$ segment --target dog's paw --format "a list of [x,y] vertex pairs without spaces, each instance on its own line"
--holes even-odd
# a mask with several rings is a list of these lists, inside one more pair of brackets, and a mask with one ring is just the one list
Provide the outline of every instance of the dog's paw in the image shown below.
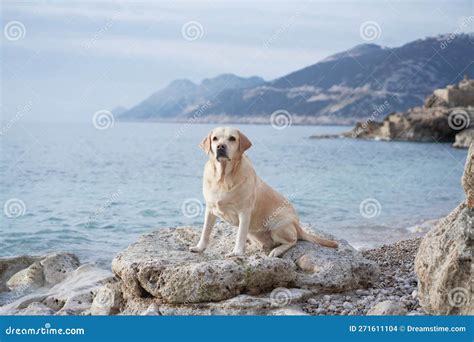
[[239,257],[244,256],[244,252],[239,252],[233,251],[225,255],[226,258],[237,257]]
[[189,247],[189,251],[195,253],[200,253],[204,251],[205,249],[204,247],[196,246],[191,246],[193,247]]

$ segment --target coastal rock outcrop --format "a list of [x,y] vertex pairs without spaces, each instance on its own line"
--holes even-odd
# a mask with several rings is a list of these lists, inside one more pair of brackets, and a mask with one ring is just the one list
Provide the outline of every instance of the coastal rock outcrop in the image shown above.
[[447,315],[459,314],[464,315],[474,315],[474,307],[473,289],[474,281],[473,265],[474,239],[474,144],[470,145],[462,182],[467,198],[445,218],[438,223],[422,240],[415,261],[415,270],[418,277],[418,291],[419,301],[424,310],[430,314]]
[[[358,122],[351,131],[333,137],[340,137],[365,139],[428,142],[453,142],[453,147],[462,148],[467,148],[473,139],[474,133],[474,81],[466,78],[458,84],[450,85],[443,89],[437,89],[424,101],[424,106],[412,108],[405,112],[395,112],[388,115],[381,121],[376,121],[377,117],[371,116],[364,122]],[[312,136],[312,138],[321,138],[321,136]]]
[[[235,240],[236,228],[222,222],[216,225],[213,231],[212,242],[206,251],[200,254],[189,253],[188,247],[196,243],[199,238],[200,230],[192,227],[172,228],[161,229],[146,235],[115,257],[112,264],[112,269],[124,286],[124,297],[136,301],[148,297],[156,298],[165,305],[218,302],[236,298],[240,295],[256,295],[267,294],[277,288],[297,288],[306,289],[316,293],[325,292],[330,293],[370,286],[378,276],[378,266],[373,262],[366,259],[345,241],[339,241],[340,247],[336,250],[323,247],[309,242],[301,241],[280,258],[269,258],[257,245],[250,245],[245,256],[234,258],[225,258],[225,254],[231,249]],[[286,297],[288,292],[282,292]]]

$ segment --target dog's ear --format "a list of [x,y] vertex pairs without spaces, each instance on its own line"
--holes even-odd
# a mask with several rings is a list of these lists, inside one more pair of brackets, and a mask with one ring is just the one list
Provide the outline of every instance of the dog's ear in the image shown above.
[[209,133],[202,141],[199,145],[199,146],[207,155],[210,151],[211,153],[211,139],[212,131],[209,132]]
[[248,139],[249,138],[239,131],[239,148],[242,153],[249,149],[252,145],[251,141]]

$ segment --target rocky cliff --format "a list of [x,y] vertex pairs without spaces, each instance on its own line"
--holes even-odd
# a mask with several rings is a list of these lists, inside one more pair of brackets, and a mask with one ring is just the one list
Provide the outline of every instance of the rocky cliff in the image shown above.
[[452,142],[454,147],[467,148],[473,140],[474,136],[474,81],[465,77],[459,84],[451,85],[445,88],[435,90],[432,95],[427,97],[423,107],[415,107],[405,112],[395,112],[388,115],[381,121],[376,121],[372,115],[366,121],[357,123],[352,131],[342,134],[342,136],[352,138],[428,142]]

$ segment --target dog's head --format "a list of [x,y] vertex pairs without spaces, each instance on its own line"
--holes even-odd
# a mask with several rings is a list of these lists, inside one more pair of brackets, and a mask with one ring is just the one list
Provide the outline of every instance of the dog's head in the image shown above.
[[199,146],[212,158],[216,158],[217,162],[230,161],[239,156],[252,146],[252,144],[248,138],[242,133],[239,130],[227,127],[219,127],[210,131],[208,135],[203,140]]

